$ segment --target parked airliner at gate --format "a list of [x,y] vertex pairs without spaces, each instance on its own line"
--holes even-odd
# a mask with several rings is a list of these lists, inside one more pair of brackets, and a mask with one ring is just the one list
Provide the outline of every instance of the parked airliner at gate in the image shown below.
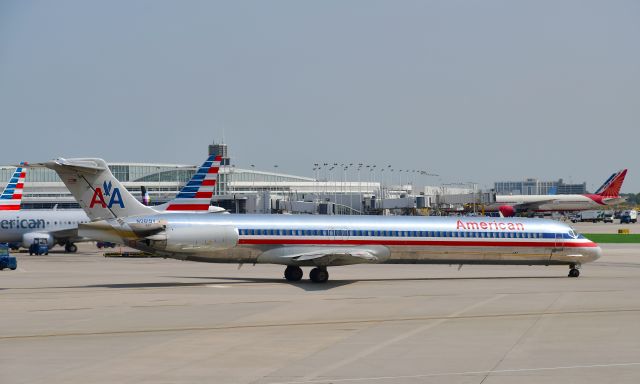
[[[55,170],[93,222],[79,225],[79,233],[90,238],[119,243],[166,257],[204,262],[271,263],[286,265],[285,278],[291,281],[301,280],[303,273],[301,267],[311,266],[310,279],[315,282],[328,281],[327,267],[363,263],[503,264],[530,265],[569,265],[572,278],[579,275],[578,267],[599,257],[602,251],[596,244],[577,234],[567,225],[554,221],[538,219],[467,217],[419,217],[283,215],[212,215],[190,212],[155,211],[139,202],[115,179],[102,159],[58,159],[44,164]],[[99,198],[104,195],[103,186],[109,186],[110,198]]]

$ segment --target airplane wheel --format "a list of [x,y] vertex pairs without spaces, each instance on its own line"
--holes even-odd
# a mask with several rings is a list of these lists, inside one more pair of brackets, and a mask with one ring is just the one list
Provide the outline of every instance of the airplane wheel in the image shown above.
[[572,268],[569,272],[568,277],[579,277],[580,273],[578,269]]
[[77,247],[75,244],[71,243],[67,243],[65,246],[65,250],[66,252],[75,253],[77,252]]
[[289,281],[297,281],[301,280],[303,276],[303,272],[301,268],[297,266],[287,266],[284,273],[284,277]]
[[327,270],[322,268],[318,268],[316,267],[311,270],[309,275],[311,280],[316,283],[323,283],[327,281],[328,281],[329,275]]

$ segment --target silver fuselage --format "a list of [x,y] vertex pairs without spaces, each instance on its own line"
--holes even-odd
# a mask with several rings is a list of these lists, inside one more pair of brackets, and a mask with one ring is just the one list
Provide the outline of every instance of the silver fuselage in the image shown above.
[[[75,209],[68,210],[30,210],[8,211],[0,212],[0,242],[16,243],[22,243],[25,235],[32,234],[39,234],[46,235],[51,234],[52,239],[56,241],[71,240],[75,241],[79,239],[75,231],[79,223],[90,222],[89,218],[83,210]],[[62,233],[64,230],[64,235],[59,236],[55,233]]]
[[[302,262],[289,259],[287,255],[327,247],[370,247],[381,256],[374,262],[385,263],[499,264],[581,264],[600,258],[601,250],[596,244],[573,232],[569,226],[553,220],[512,218],[467,217],[349,216],[273,215],[227,215],[164,213],[156,215],[130,217],[113,221],[113,225],[122,225],[123,221],[132,225],[164,225],[165,241],[148,240],[161,238],[156,235],[145,239],[125,230],[100,232],[95,230],[86,233],[81,225],[80,235],[108,241],[116,240],[139,249],[178,259],[209,262],[270,263],[293,265],[318,265],[312,261]],[[354,264],[339,260],[331,265]]]

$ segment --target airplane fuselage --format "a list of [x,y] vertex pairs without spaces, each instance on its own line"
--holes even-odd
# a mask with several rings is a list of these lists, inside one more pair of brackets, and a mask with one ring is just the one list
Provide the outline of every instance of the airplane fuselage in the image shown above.
[[497,211],[499,207],[504,205],[517,206],[519,203],[524,205],[528,204],[537,205],[533,211],[539,212],[562,211],[572,211],[602,209],[608,209],[613,205],[623,202],[624,198],[604,197],[594,194],[572,194],[570,195],[496,195],[496,203],[491,205],[486,208],[487,211]]
[[[133,232],[120,227],[116,220],[111,221],[112,228],[97,229],[80,225],[80,235],[103,240],[121,242],[138,249],[177,259],[211,262],[256,263],[271,263],[302,266],[309,265],[342,265],[362,262],[385,263],[494,264],[580,264],[598,259],[601,252],[597,245],[574,232],[569,226],[555,221],[538,219],[470,217],[344,216],[271,215],[222,215],[167,213],[163,214],[124,218],[125,223],[133,227],[162,225],[165,229],[160,233],[142,238]],[[337,248],[335,257],[319,259],[293,259],[290,255],[308,254],[320,249],[330,249]],[[338,255],[351,248],[376,256],[368,259],[346,258]]]
[[[0,242],[17,243],[22,243],[26,234],[36,234],[47,235],[59,231],[76,230],[79,223],[85,223],[90,221],[86,213],[82,210],[75,209],[71,210],[30,210],[8,211],[0,212]],[[59,237],[52,235],[52,240],[73,239],[77,238],[77,233],[70,236]]]

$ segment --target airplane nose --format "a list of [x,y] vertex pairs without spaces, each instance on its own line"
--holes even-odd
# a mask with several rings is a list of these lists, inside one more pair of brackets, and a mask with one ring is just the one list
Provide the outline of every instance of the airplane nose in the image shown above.
[[592,243],[596,246],[589,248],[589,249],[588,253],[590,257],[590,261],[594,261],[601,258],[602,256],[602,249],[596,243]]

